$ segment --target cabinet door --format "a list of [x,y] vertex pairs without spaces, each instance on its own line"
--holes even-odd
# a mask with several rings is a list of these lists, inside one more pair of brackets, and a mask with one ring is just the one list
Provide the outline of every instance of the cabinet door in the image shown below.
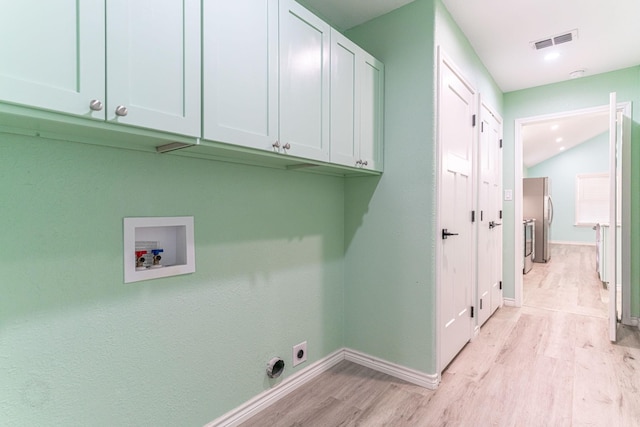
[[0,4],[0,100],[55,111],[104,119],[104,111],[92,111],[89,106],[92,99],[104,102],[104,71],[105,67],[104,50],[104,0],[87,0],[80,2],[76,0],[26,0],[14,1],[4,0]]
[[278,0],[203,0],[203,135],[205,139],[271,150],[278,137]]
[[330,26],[304,8],[293,0],[281,0],[280,6],[280,145],[285,148],[284,152],[296,156],[325,161],[329,161],[329,102]]
[[192,136],[200,136],[200,0],[107,0],[107,120]]
[[360,136],[360,105],[357,72],[359,68],[357,64],[360,48],[337,31],[332,28],[331,33],[331,87],[330,112],[331,118],[330,125],[331,129],[330,138],[330,162],[351,166],[357,166],[359,152],[358,148]]
[[382,63],[363,51],[363,60],[359,62],[361,68],[358,73],[360,84],[360,134],[359,159],[362,163],[362,167],[369,169],[383,171],[383,132],[384,110],[384,67]]

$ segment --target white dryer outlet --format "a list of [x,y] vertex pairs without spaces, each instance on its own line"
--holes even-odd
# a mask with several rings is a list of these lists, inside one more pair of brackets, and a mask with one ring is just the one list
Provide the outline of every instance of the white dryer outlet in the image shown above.
[[307,342],[305,341],[294,346],[293,345],[292,366],[295,366],[299,364],[305,362],[307,359]]

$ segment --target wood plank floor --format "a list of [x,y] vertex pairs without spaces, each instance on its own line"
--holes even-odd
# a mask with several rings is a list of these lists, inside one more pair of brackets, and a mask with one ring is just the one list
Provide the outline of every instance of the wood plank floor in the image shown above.
[[523,308],[502,307],[483,326],[478,337],[466,346],[443,374],[442,382],[437,390],[430,391],[347,361],[342,362],[244,423],[242,427],[261,426],[539,426],[640,426],[640,331],[636,328],[620,327],[618,344],[612,344],[608,341],[605,294],[595,272],[595,251],[593,247],[553,245],[551,261],[547,264],[535,264],[533,270],[525,276]]

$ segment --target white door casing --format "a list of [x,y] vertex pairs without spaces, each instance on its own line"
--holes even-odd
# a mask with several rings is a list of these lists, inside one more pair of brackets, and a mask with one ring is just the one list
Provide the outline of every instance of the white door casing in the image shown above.
[[438,173],[438,217],[437,221],[439,237],[437,266],[438,319],[437,344],[439,348],[438,355],[438,367],[441,372],[470,339],[473,333],[472,302],[474,278],[475,274],[473,225],[471,216],[474,204],[474,159],[473,152],[475,133],[476,92],[458,73],[449,59],[439,51],[438,130],[437,139],[439,156]]
[[619,281],[617,269],[617,260],[619,256],[617,243],[618,235],[617,231],[618,219],[618,194],[619,188],[618,183],[618,135],[617,116],[618,116],[616,99],[618,95],[614,92],[610,93],[609,114],[609,175],[610,179],[609,196],[609,223],[610,235],[607,241],[609,247],[605,248],[608,254],[607,258],[610,281],[609,282],[609,337],[612,342],[617,341],[617,285]]

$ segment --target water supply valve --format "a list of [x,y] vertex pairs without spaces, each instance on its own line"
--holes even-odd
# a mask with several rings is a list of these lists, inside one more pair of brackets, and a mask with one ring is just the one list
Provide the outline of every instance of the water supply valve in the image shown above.
[[139,251],[135,251],[136,263],[136,269],[137,271],[146,269],[145,265],[146,259],[145,255],[147,254],[147,250],[141,250]]
[[165,251],[162,249],[154,249],[151,251],[153,255],[153,261],[152,268],[158,268],[162,267],[161,262],[160,262],[162,258],[160,254],[161,253]]

